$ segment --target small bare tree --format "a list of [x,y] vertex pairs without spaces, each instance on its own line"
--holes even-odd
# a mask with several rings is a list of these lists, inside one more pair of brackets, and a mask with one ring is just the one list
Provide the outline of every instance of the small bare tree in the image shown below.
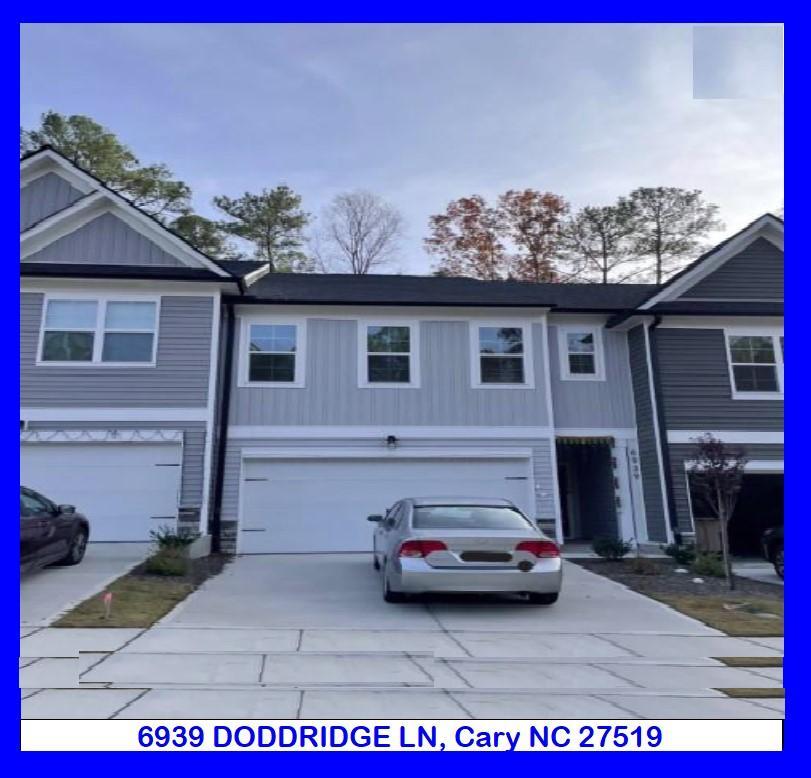
[[700,492],[719,521],[724,571],[730,591],[735,588],[731,565],[728,536],[728,525],[734,510],[742,484],[746,464],[748,460],[745,450],[741,447],[728,445],[710,433],[694,439],[695,444],[694,459],[688,470],[692,483]]
[[390,263],[395,257],[403,232],[403,219],[399,212],[377,195],[367,191],[360,190],[337,195],[325,210],[322,219],[322,224],[313,243],[318,262],[323,270],[338,270],[360,275],[370,274],[376,268]]

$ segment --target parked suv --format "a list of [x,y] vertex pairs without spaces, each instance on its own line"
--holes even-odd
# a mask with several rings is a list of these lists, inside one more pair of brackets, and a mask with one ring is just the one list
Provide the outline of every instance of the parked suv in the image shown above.
[[21,572],[51,564],[74,565],[81,562],[85,554],[90,531],[88,520],[71,505],[57,505],[34,490],[20,486],[20,562]]
[[772,563],[778,576],[782,579],[784,576],[784,538],[783,527],[774,527],[766,530],[762,537],[762,544],[764,557]]

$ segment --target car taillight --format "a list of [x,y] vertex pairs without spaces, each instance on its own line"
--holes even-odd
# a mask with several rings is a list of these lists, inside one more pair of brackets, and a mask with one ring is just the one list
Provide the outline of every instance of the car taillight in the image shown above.
[[402,543],[397,554],[401,557],[421,558],[427,556],[430,552],[447,550],[447,546],[444,542],[435,540],[407,540]]
[[516,547],[516,551],[525,551],[534,555],[540,558],[550,558],[559,557],[560,553],[558,545],[555,542],[548,540],[521,541]]

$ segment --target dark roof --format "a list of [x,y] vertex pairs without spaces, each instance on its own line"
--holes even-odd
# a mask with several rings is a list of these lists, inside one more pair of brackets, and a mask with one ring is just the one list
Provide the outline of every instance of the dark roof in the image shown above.
[[207,268],[156,266],[111,265],[27,262],[22,261],[20,265],[20,275],[26,277],[79,278],[143,279],[228,282],[238,283],[237,278],[228,278],[218,275]]
[[714,301],[707,300],[703,301],[676,300],[667,302],[660,302],[645,311],[657,314],[708,315],[769,315],[782,316],[784,312],[784,305],[782,301],[736,301],[732,300]]
[[512,281],[483,281],[475,279],[427,276],[269,273],[250,286],[241,302],[289,304],[330,304],[431,306],[553,307],[566,310],[618,311],[634,307],[649,296],[652,286],[647,284],[540,284]]
[[236,277],[242,278],[251,273],[266,265],[266,261],[246,260],[213,260],[219,266]]

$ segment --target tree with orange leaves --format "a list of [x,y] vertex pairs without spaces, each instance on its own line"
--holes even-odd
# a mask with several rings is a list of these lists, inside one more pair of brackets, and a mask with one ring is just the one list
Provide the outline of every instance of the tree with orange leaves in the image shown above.
[[430,235],[424,240],[426,250],[440,258],[435,270],[440,275],[473,277],[484,280],[514,279],[535,282],[547,282],[559,280],[554,265],[562,219],[568,211],[568,203],[558,195],[526,189],[521,191],[509,190],[500,196],[495,207],[489,205],[481,195],[474,195],[452,201],[443,213],[429,217]]

